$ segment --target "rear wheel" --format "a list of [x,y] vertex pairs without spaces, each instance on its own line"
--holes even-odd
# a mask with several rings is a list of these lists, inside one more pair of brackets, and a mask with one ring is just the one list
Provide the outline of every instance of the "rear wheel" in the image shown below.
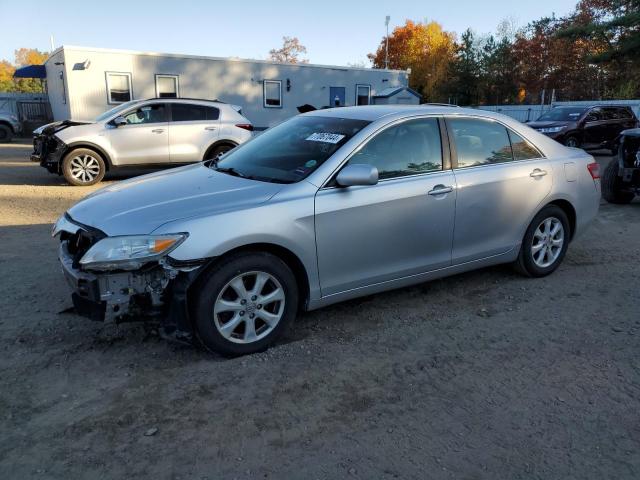
[[194,300],[193,314],[199,339],[207,349],[228,356],[244,355],[264,350],[279,338],[287,329],[296,316],[298,304],[298,289],[294,274],[282,260],[272,254],[257,252],[249,252],[230,257],[211,269],[198,284]]
[[213,160],[217,159],[221,156],[234,148],[235,147],[231,145],[226,144],[224,145],[220,145],[209,150],[205,156],[205,160]]
[[608,202],[614,204],[629,204],[634,198],[635,194],[632,192],[623,190],[623,184],[622,179],[618,174],[618,161],[614,158],[607,166],[604,171],[601,182],[602,182],[602,197]]
[[8,143],[12,140],[13,136],[13,132],[11,128],[6,125],[0,125],[0,143]]
[[106,172],[105,163],[101,156],[91,149],[80,148],[71,151],[64,157],[62,165],[62,171],[64,176],[68,183],[75,186],[90,186],[102,180]]
[[534,218],[527,229],[521,247],[518,259],[515,266],[518,271],[526,276],[537,277],[545,276],[553,272],[561,263],[566,253],[570,237],[570,228],[568,218],[562,209],[554,205],[549,205],[541,210]]

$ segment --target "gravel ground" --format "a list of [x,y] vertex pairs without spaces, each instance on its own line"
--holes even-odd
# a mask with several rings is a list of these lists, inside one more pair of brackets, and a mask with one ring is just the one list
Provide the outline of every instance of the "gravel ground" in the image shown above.
[[28,161],[28,144],[0,145],[0,479],[135,478],[299,478],[564,479],[640,479],[640,294],[640,202],[627,206],[603,205],[594,226],[571,245],[564,264],[550,277],[535,280],[519,277],[504,265],[338,305],[300,316],[289,337],[266,353],[230,360],[166,342],[141,324],[106,327],[69,313],[70,299],[56,260],[56,242],[49,237],[51,223],[69,206],[93,189],[66,187],[61,180]]

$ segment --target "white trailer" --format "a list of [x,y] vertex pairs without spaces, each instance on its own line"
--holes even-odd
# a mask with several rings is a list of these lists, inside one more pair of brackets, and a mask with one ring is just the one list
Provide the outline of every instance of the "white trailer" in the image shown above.
[[[215,99],[241,106],[246,117],[250,119],[257,129],[266,128],[298,113],[297,107],[307,104],[316,107],[364,105],[371,104],[378,93],[389,92],[391,88],[405,90],[408,84],[408,75],[406,71],[303,64],[290,64],[265,61],[105,49],[73,46],[62,46],[54,51],[45,64],[49,99],[55,119],[90,120],[115,105],[128,100],[158,97],[175,97]],[[393,102],[393,95],[387,100]]]

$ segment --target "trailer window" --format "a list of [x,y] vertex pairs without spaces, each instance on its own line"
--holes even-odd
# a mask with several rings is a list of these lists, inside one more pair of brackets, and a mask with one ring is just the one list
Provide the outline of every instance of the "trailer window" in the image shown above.
[[109,104],[115,104],[127,102],[132,99],[131,78],[131,73],[106,72],[107,90]]
[[282,82],[279,80],[264,80],[263,84],[264,106],[266,108],[282,108]]
[[156,75],[156,96],[159,98],[179,98],[178,83],[178,75]]

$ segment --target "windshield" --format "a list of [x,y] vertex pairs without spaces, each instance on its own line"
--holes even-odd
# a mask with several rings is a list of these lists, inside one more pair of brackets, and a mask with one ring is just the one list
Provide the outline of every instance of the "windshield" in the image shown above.
[[293,183],[305,178],[321,165],[336,151],[370,122],[361,120],[315,116],[298,116],[266,131],[245,144],[229,152],[216,163],[211,164],[213,168],[230,174],[257,180],[281,183]]
[[116,114],[125,110],[129,108],[133,105],[140,102],[138,100],[131,101],[120,104],[101,114],[95,118],[95,122],[100,122],[105,120]]
[[557,107],[550,110],[539,117],[537,121],[577,121],[588,109],[584,107]]

